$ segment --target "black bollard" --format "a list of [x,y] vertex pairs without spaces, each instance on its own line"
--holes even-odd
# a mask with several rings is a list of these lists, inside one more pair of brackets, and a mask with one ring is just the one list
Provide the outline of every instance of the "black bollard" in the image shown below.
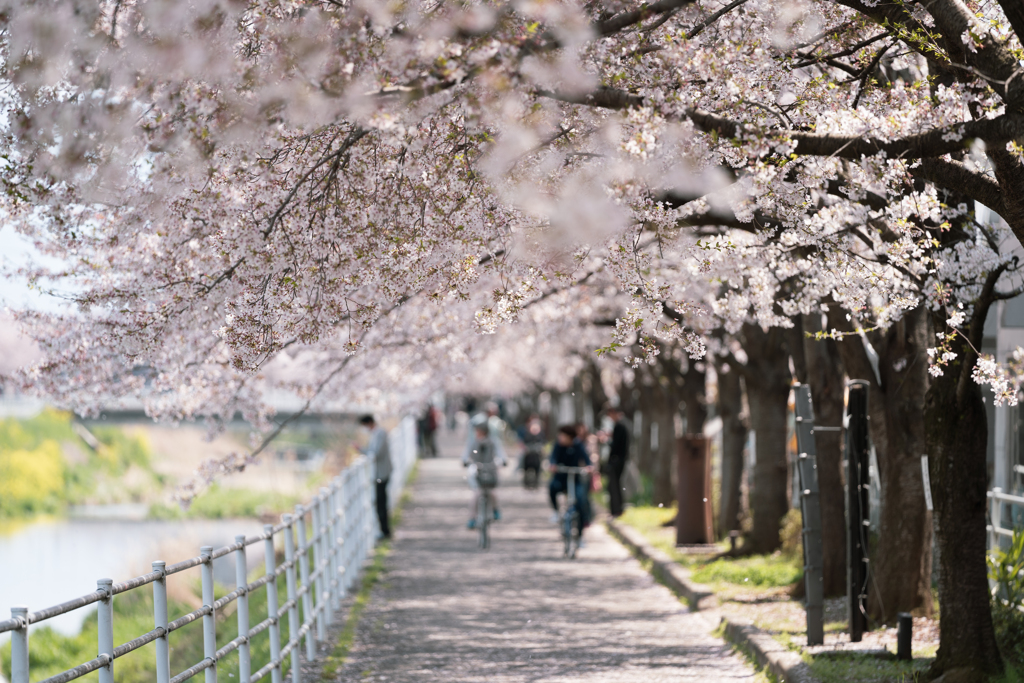
[[913,622],[910,614],[900,612],[898,616],[897,647],[897,660],[912,661],[912,650],[911,652]]

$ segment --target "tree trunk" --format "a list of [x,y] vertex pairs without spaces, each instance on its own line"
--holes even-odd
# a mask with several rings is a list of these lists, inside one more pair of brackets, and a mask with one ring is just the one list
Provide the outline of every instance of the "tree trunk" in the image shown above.
[[[844,401],[843,367],[834,340],[817,340],[805,337],[803,342],[807,371],[807,383],[811,389],[815,416],[818,477],[822,523],[823,567],[823,583],[825,596],[842,595],[846,590],[846,529],[844,495],[844,482],[841,447],[842,443],[840,427],[843,421]],[[813,333],[822,329],[820,315],[804,316],[803,331]],[[818,426],[837,430],[818,430]]]
[[698,362],[688,358],[687,371],[681,376],[682,382],[680,390],[684,406],[684,414],[686,422],[684,428],[684,433],[695,434],[702,434],[707,417],[706,367],[703,362]]
[[[940,645],[932,672],[936,675],[963,666],[988,675],[1002,674],[1003,664],[996,645],[990,609],[985,556],[986,552],[987,420],[981,388],[970,378],[976,356],[959,335],[951,344],[958,357],[946,367],[943,375],[933,380],[928,390],[924,412],[939,553]],[[985,312],[975,314],[972,324],[979,347]],[[942,320],[936,320],[936,327],[942,330]]]
[[[867,337],[878,356],[877,374],[870,361],[863,339],[853,333],[837,345],[849,377],[869,381],[869,437],[876,450],[881,486],[880,525],[876,544],[871,553],[871,571],[873,575],[868,596],[868,611],[873,620],[883,623],[894,623],[900,611],[929,616],[933,610],[931,593],[932,519],[925,506],[920,457],[925,451],[924,397],[927,386],[927,315],[922,307],[909,312],[885,332],[870,333]],[[850,330],[850,325],[840,310],[829,312],[830,327]]]
[[608,397],[605,391],[601,376],[601,370],[593,360],[589,360],[587,367],[587,374],[588,378],[587,387],[593,419],[592,429],[597,430],[601,423],[601,415],[608,401]]
[[657,390],[648,374],[645,370],[638,370],[637,379],[638,388],[637,401],[637,407],[641,417],[640,424],[635,426],[637,447],[636,460],[639,473],[648,478],[653,477],[653,469],[654,455],[651,446],[651,428],[654,418],[654,413],[657,402]]
[[725,537],[731,530],[739,530],[740,526],[739,522],[743,463],[743,450],[747,440],[748,431],[742,415],[742,389],[739,370],[722,365],[718,373],[718,413],[722,421],[721,489],[718,525],[719,535]]
[[657,403],[651,418],[658,423],[658,441],[656,450],[652,448],[654,459],[653,484],[653,504],[669,506],[675,501],[676,491],[673,474],[675,469],[675,417],[678,410],[678,401],[672,387],[663,375],[657,383]]
[[766,332],[753,325],[746,325],[743,330],[743,348],[749,358],[744,373],[750,410],[751,426],[755,434],[755,461],[753,471],[753,488],[750,495],[750,503],[753,525],[751,536],[751,549],[756,553],[771,553],[780,547],[780,521],[790,508],[787,494],[789,481],[786,456],[787,412],[791,379],[782,331],[775,327]]

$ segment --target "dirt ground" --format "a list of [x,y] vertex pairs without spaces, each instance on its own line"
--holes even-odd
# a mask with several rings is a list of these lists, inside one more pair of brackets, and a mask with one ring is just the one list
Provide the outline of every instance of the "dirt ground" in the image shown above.
[[491,550],[477,550],[475,533],[466,530],[469,496],[461,466],[454,457],[420,461],[419,475],[385,568],[359,624],[352,650],[337,676],[338,681],[445,681],[589,681],[753,681],[754,671],[720,639],[710,635],[718,623],[707,615],[690,612],[596,523],[587,532],[587,545],[573,562],[562,558],[558,528],[550,522],[545,490],[526,491],[512,479],[511,467],[504,471],[504,486],[498,489],[503,520],[495,525]]

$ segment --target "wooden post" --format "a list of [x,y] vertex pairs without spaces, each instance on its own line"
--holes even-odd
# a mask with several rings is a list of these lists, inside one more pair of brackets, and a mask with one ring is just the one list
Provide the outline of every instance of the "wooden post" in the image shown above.
[[798,449],[797,466],[800,484],[800,495],[803,531],[804,574],[806,590],[806,612],[808,645],[819,645],[824,643],[823,620],[823,552],[821,532],[820,490],[818,484],[816,456],[816,440],[814,434],[814,416],[810,388],[806,385],[796,385],[795,390],[796,433]]
[[713,543],[713,523],[710,490],[711,471],[707,437],[701,434],[687,434],[677,440],[677,493],[678,509],[676,517],[676,545],[708,544]]

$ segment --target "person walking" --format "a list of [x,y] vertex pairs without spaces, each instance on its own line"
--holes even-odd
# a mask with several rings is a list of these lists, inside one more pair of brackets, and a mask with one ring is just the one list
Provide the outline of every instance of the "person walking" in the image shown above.
[[388,440],[386,431],[375,423],[375,418],[371,415],[364,415],[359,421],[361,426],[369,431],[370,435],[368,443],[363,452],[374,464],[374,474],[376,489],[376,509],[382,538],[388,539],[391,537],[388,510],[388,495],[387,488],[392,469]]
[[623,495],[622,476],[628,458],[629,446],[629,431],[626,425],[623,412],[618,407],[609,407],[606,413],[614,424],[610,441],[607,471],[609,496],[609,511],[612,517],[619,517],[623,512]]

